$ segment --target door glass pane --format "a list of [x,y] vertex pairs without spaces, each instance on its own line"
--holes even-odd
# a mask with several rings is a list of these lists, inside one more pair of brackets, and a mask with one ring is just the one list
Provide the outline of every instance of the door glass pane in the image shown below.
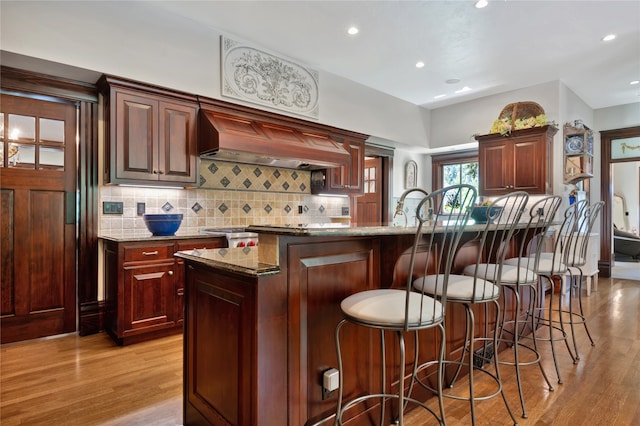
[[45,147],[39,146],[39,169],[58,170],[64,170],[64,149],[58,148]]
[[8,146],[8,167],[22,167],[35,168],[35,146],[23,144],[9,143]]
[[9,140],[25,142],[35,142],[35,128],[36,124],[35,117],[12,114],[9,114],[8,119],[8,136]]
[[42,118],[40,118],[40,142],[51,142],[64,143],[64,121]]

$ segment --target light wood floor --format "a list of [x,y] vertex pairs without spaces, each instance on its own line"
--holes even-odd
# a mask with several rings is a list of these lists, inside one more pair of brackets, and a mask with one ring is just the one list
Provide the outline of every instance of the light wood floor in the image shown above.
[[[81,338],[74,334],[0,346],[0,422],[1,426],[22,425],[182,425],[182,336],[175,336],[119,348],[103,333]],[[549,350],[544,350],[545,366],[555,388],[554,393],[548,390],[536,366],[523,370],[529,419],[521,419],[513,369],[503,368],[503,377],[511,404],[521,425],[640,425],[640,281],[601,278],[598,291],[584,298],[596,347],[590,347],[583,329],[576,333],[582,357],[577,365],[572,364],[564,347],[559,353],[564,384],[556,384]],[[511,424],[500,397],[477,403],[479,425],[506,425]],[[467,402],[446,400],[446,410],[449,425],[470,424]],[[407,423],[411,426],[434,424],[431,418],[416,410]]]

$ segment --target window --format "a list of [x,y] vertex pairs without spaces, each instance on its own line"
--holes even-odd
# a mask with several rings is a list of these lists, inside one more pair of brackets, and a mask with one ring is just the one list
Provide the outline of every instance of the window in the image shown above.
[[469,184],[478,189],[479,185],[478,166],[478,155],[477,150],[437,155],[432,156],[432,179],[434,189],[456,184]]

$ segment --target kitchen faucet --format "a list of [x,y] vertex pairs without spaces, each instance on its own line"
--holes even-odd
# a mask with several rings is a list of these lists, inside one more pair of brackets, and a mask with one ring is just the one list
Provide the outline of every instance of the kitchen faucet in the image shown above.
[[[408,219],[406,214],[403,209],[404,205],[404,201],[407,195],[413,192],[421,192],[426,196],[430,195],[427,191],[421,188],[415,187],[416,188],[411,188],[404,191],[401,195],[395,210],[392,220],[394,220],[397,215],[403,215],[405,220],[405,228],[407,225]],[[429,207],[430,205],[429,213],[431,216],[432,212],[432,207],[431,200],[429,200]]]

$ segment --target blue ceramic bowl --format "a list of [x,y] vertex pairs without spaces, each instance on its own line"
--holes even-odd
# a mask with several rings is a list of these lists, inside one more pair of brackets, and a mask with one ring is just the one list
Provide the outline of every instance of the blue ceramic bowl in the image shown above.
[[154,236],[173,236],[180,226],[183,218],[183,214],[144,214],[143,219],[147,228],[152,234]]
[[[478,224],[486,224],[488,220],[488,214],[493,215],[491,216],[498,214],[502,207],[498,206],[474,206],[471,212],[471,218]],[[489,213],[489,208],[492,210]]]

